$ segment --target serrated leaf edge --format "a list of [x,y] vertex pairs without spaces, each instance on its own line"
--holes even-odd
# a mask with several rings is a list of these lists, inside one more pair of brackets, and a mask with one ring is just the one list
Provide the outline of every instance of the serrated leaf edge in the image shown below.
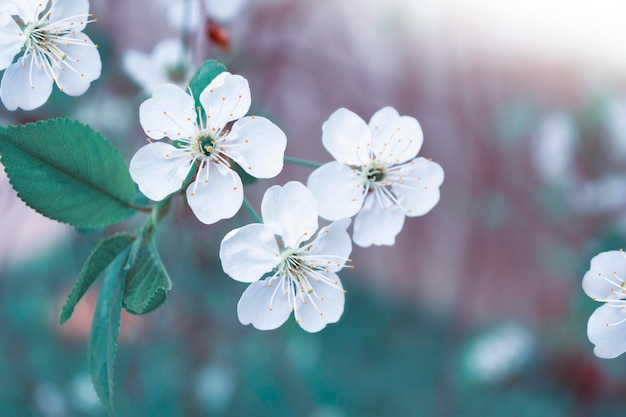
[[[67,121],[73,124],[86,127],[90,129],[104,140],[108,146],[112,149],[124,160],[118,150],[99,132],[95,130],[88,125],[72,119],[66,118],[54,118],[52,119],[39,120],[35,122],[31,122],[21,125],[0,126],[0,138],[2,135],[2,129],[8,130],[19,129],[32,125],[40,125],[46,122],[63,121]],[[7,170],[6,166],[3,164],[3,170],[9,180],[9,183],[20,200],[27,206],[38,213],[47,218],[73,227],[90,228],[104,227],[116,223],[94,223],[75,225],[69,222],[52,218],[41,212],[22,198],[22,193],[15,188],[13,181]],[[117,200],[123,206],[129,207],[128,214],[117,222],[121,222],[130,215],[134,209],[133,202],[136,198],[136,193],[132,201],[127,202],[109,194],[99,187],[91,187],[98,190],[103,194],[110,196],[113,200]],[[55,164],[50,164],[61,171],[66,172]],[[82,182],[86,182],[78,177],[74,177]],[[14,144],[18,149],[23,150],[23,148]],[[1,154],[0,161],[1,163]]]
[[[129,233],[124,232],[122,233],[118,233],[101,240],[92,251],[84,263],[78,278],[67,297],[65,302],[60,312],[59,321],[62,326],[72,315],[76,306],[80,301],[84,295],[97,279],[110,265],[117,257],[114,257],[93,281],[88,285],[83,294],[79,296],[71,309],[67,307],[71,298],[76,292],[80,291],[81,278],[86,271],[94,257],[98,252],[107,242],[124,235],[128,236],[131,240],[128,245],[121,249],[118,255],[129,247],[133,238]],[[63,321],[64,312],[69,309],[69,314]]]
[[[165,302],[168,294],[172,287],[171,279],[165,267],[162,262],[160,255],[156,246],[154,238],[151,238],[147,248],[150,250],[150,254],[161,269],[167,279],[167,286],[160,285],[155,289],[147,300],[142,303],[143,306],[149,305],[161,289],[165,291],[165,298],[162,304],[150,309],[139,311],[129,308],[126,303],[126,297],[123,298],[123,308],[129,313],[135,315],[145,315],[155,310]],[[129,261],[125,268],[130,272],[132,268],[130,257],[136,258],[139,249],[135,249],[135,244],[139,245],[139,237],[133,245],[133,249],[131,249],[132,255],[129,255]]]

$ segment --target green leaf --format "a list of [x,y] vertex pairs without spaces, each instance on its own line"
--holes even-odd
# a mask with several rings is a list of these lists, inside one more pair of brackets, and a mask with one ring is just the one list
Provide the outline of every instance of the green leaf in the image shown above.
[[227,71],[226,67],[218,61],[212,60],[206,60],[196,72],[189,83],[190,88],[193,94],[195,100],[196,106],[202,106],[199,100],[199,96],[215,77],[221,73]]
[[114,414],[113,398],[114,388],[114,369],[121,318],[122,304],[126,271],[124,267],[128,256],[128,249],[119,253],[106,272],[96,306],[93,318],[89,346],[89,366],[95,390],[100,399],[107,409],[110,415]]
[[162,263],[157,249],[152,239],[142,239],[136,242],[137,248],[136,252],[129,258],[129,269],[126,281],[124,299],[124,308],[130,313],[140,315],[148,313],[154,310],[163,304],[171,287],[171,281]]
[[111,225],[126,219],[132,212],[131,204],[135,198],[136,190],[124,160],[116,149],[101,135],[86,125],[67,119],[53,119],[15,126],[0,126],[0,154],[2,163],[13,187],[25,203],[46,217],[80,228],[91,228]]
[[93,283],[120,253],[132,243],[133,237],[127,233],[120,233],[105,239],[101,240],[88,257],[77,280],[68,297],[62,309],[60,316],[60,324],[65,323],[71,316],[75,307],[79,301]]

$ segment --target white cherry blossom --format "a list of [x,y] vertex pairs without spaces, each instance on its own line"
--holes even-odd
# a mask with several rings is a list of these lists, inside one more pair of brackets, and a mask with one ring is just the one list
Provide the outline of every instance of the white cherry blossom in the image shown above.
[[293,311],[297,322],[307,332],[321,331],[327,324],[337,322],[344,310],[344,291],[336,272],[347,266],[352,247],[351,240],[346,230],[350,223],[349,219],[338,220],[323,228],[313,237],[318,228],[318,218],[314,195],[300,182],[290,182],[283,186],[272,186],[266,191],[262,203],[263,224],[251,224],[229,232],[221,242],[220,257],[224,271],[232,278],[238,281],[251,283],[242,295],[237,308],[239,320],[243,324],[252,324],[256,329],[269,330],[277,328],[287,320]]
[[125,53],[123,59],[123,68],[132,80],[144,89],[147,93],[151,93],[155,87],[162,84],[171,83],[181,86],[190,79],[192,72],[192,66],[191,57],[180,39],[169,38],[161,41],[155,46],[150,54],[135,50],[130,50]]
[[173,143],[153,142],[139,149],[130,162],[130,174],[142,193],[152,200],[159,201],[180,189],[191,170],[197,168],[193,182],[188,186],[186,192],[188,204],[198,219],[207,225],[234,216],[241,206],[243,199],[243,187],[240,177],[231,167],[232,160],[250,175],[257,178],[272,178],[282,170],[286,138],[281,129],[264,117],[245,116],[251,104],[250,92],[247,80],[241,76],[222,72],[203,91],[199,97],[202,107],[195,109],[194,98],[179,87],[172,84],[161,85],[155,88],[152,97],[140,105],[140,122],[149,139],[169,138]]
[[391,107],[385,107],[374,114],[368,124],[357,115],[343,107],[334,112],[324,124],[322,140],[325,147],[336,160],[320,167],[309,176],[308,184],[318,203],[320,216],[331,221],[356,215],[353,234],[354,242],[363,247],[373,245],[394,245],[396,236],[403,227],[405,216],[413,217],[424,215],[436,205],[440,197],[439,188],[444,180],[444,172],[439,164],[423,157],[416,157],[423,143],[423,133],[418,121],[413,117],[401,116]]
[[0,97],[6,108],[12,111],[17,109],[32,110],[44,104],[52,92],[54,82],[62,92],[72,96],[79,96],[86,92],[92,82],[101,76],[101,61],[97,46],[82,31],[88,23],[95,21],[89,11],[89,4],[87,0],[6,0],[0,11],[0,70],[5,70],[0,85]]
[[589,271],[583,277],[582,286],[585,293],[594,300],[605,304],[596,309],[589,319],[587,329],[588,338],[595,345],[594,354],[601,358],[615,358],[626,351],[626,255],[620,250],[600,253],[592,259]]

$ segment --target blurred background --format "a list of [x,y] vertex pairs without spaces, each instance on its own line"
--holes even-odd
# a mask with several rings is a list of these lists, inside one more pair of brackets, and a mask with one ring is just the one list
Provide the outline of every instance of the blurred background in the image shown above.
[[[85,95],[75,99],[56,92],[44,107],[32,112],[0,112],[0,124],[14,124],[63,115],[84,121],[103,133],[128,160],[146,142],[138,118],[138,105],[149,96],[125,58],[132,51],[147,56],[163,38],[184,39],[191,53],[174,60],[190,71],[207,57],[217,59],[250,81],[253,113],[267,116],[284,130],[288,138],[287,156],[325,162],[331,159],[321,145],[321,125],[337,107],[348,107],[366,120],[386,104],[420,120],[426,138],[420,154],[441,163],[446,173],[439,204],[425,217],[408,219],[394,247],[354,248],[354,270],[341,274],[347,293],[343,319],[318,334],[306,334],[291,320],[276,331],[263,332],[238,324],[235,307],[246,285],[231,280],[220,270],[218,244],[228,231],[252,221],[244,209],[234,218],[208,227],[199,223],[185,205],[175,205],[159,231],[158,244],[174,286],[164,307],[144,317],[124,315],[117,363],[116,404],[119,416],[290,416],[307,417],[398,416],[621,416],[626,402],[626,359],[597,360],[586,336],[586,321],[597,305],[583,294],[580,283],[593,255],[623,246],[626,228],[626,29],[622,22],[626,7],[622,1],[513,0],[472,2],[461,0],[327,0],[300,2],[286,0],[210,1],[208,6],[189,0],[90,0],[98,21],[84,31],[100,46],[104,72]],[[58,313],[86,258],[100,238],[116,231],[78,231],[39,216],[21,203],[3,175],[0,179],[0,355],[5,358],[0,375],[0,416],[105,416],[92,387],[87,366],[87,342],[97,291],[92,288],[66,325],[58,326]],[[292,180],[306,181],[311,169],[288,165],[277,179],[257,181],[245,191],[257,209],[265,188]],[[144,219],[139,215],[119,227],[132,229]]]

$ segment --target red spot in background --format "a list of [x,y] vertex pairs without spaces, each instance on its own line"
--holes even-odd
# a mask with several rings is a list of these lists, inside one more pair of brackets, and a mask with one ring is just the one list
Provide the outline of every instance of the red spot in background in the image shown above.
[[208,18],[206,26],[206,35],[210,42],[216,45],[223,51],[227,53],[231,51],[231,42],[230,37],[228,33],[225,28],[213,20]]

